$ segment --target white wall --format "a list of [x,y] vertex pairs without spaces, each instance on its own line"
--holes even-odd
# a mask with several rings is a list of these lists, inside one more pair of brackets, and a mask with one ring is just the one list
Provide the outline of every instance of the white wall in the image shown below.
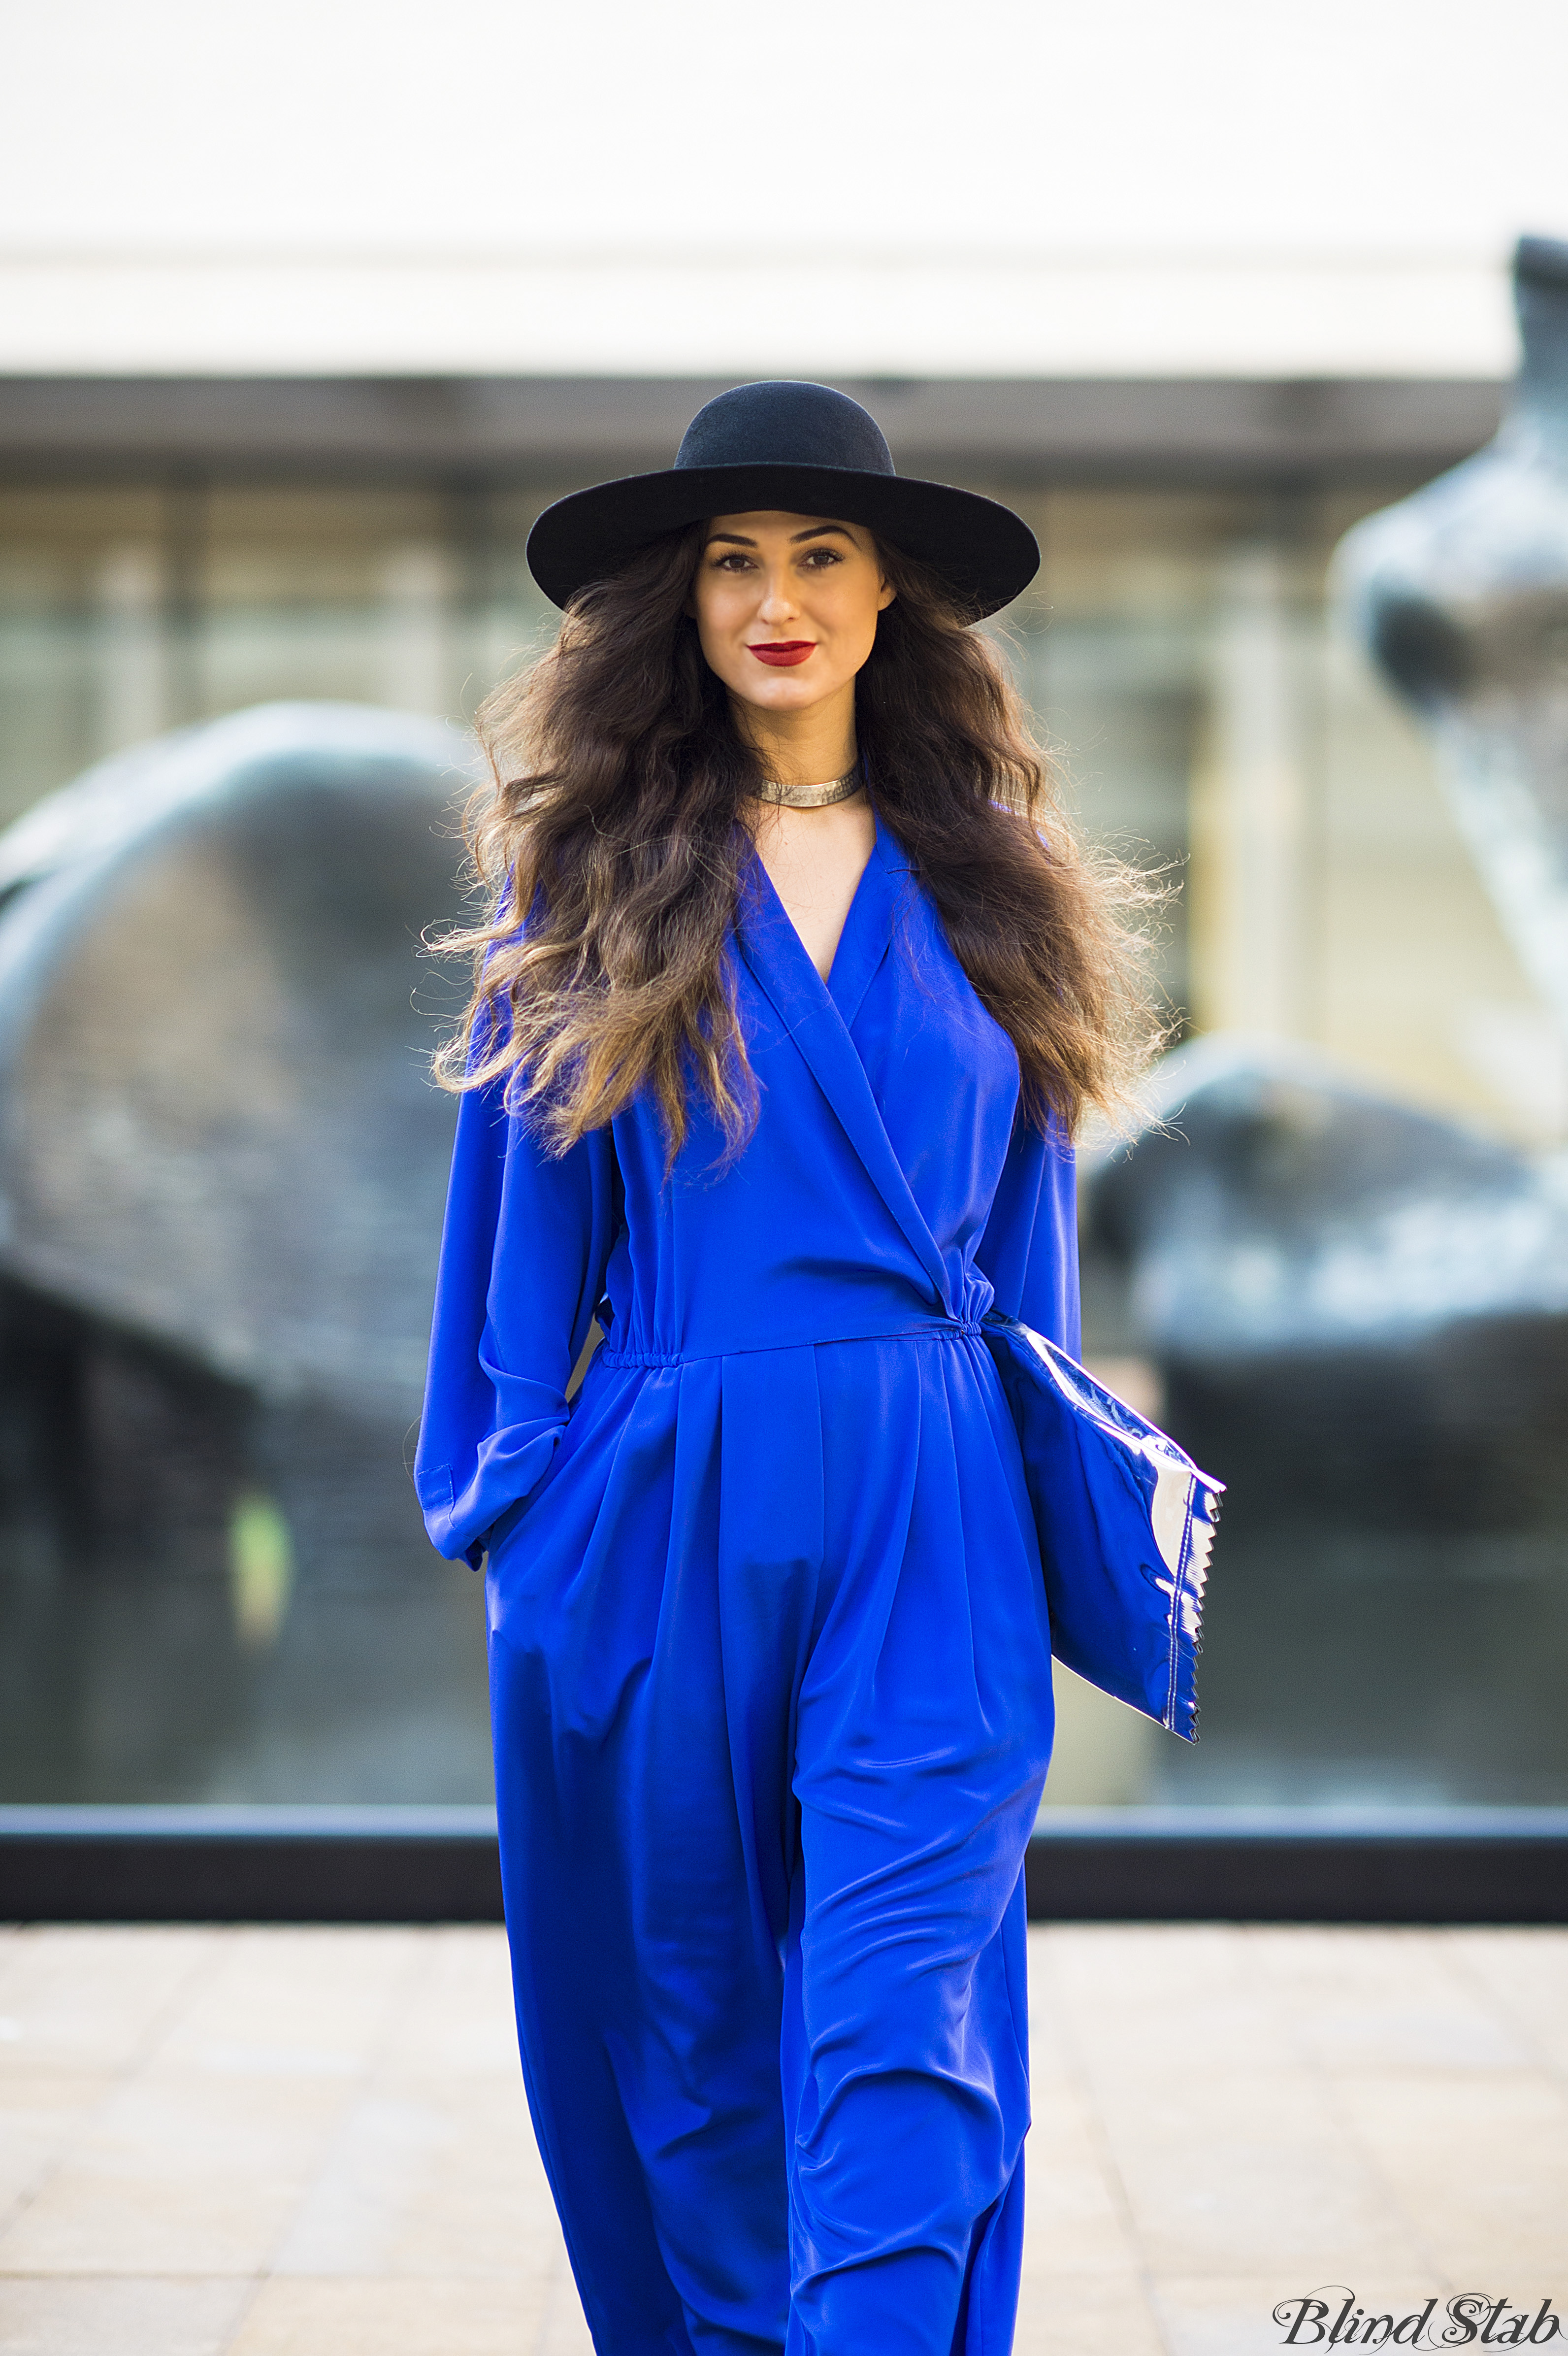
[[0,160],[0,369],[15,371],[483,370],[627,373],[748,370],[1012,374],[1496,374],[1512,366],[1503,259],[1521,227],[1568,235],[1568,9],[1555,0],[1323,0],[1286,9],[1275,0],[837,0],[763,9],[723,0],[508,5],[480,0],[273,0],[260,9],[195,0],[55,0],[10,12],[4,48],[11,100]]

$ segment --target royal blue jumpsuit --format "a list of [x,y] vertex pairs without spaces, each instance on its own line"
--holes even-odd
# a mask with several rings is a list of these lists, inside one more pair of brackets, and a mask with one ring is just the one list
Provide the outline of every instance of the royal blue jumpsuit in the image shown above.
[[[669,1179],[658,1119],[642,1100],[556,1160],[485,1091],[461,1103],[416,1478],[437,1548],[485,1565],[492,1709],[506,1912],[527,2092],[588,2319],[601,2356],[1005,2356],[1017,2302],[1028,2098],[1023,1858],[1051,1749],[1051,1653],[1040,1559],[1017,1438],[979,1322],[992,1300],[1077,1354],[1072,1151],[1019,1122],[1017,1054],[974,993],[896,840],[882,824],[825,984],[757,861],[747,874],[732,948],[739,1012],[762,1098],[757,1130],[735,1160],[701,1109]],[[596,1312],[608,1333],[570,1408],[564,1389]]]

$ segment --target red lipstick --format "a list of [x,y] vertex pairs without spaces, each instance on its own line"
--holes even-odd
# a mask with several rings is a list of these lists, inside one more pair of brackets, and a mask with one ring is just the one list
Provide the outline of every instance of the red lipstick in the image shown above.
[[773,667],[787,667],[796,665],[805,660],[815,650],[816,641],[778,641],[750,645],[748,648],[757,659]]

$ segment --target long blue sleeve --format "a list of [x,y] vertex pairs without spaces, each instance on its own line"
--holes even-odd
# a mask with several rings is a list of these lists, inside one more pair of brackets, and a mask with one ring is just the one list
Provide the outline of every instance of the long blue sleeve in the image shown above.
[[976,1261],[994,1287],[997,1306],[1056,1344],[1076,1360],[1082,1355],[1075,1152],[1052,1124],[1049,1136],[1020,1121],[1016,1126]]
[[443,1237],[423,1414],[415,1464],[415,1484],[432,1542],[442,1555],[479,1564],[486,1534],[507,1508],[528,1494],[544,1476],[567,1420],[566,1386],[602,1294],[605,1266],[621,1218],[621,1196],[611,1130],[597,1130],[558,1160],[545,1154],[524,1123],[504,1111],[498,1086],[461,1098]]

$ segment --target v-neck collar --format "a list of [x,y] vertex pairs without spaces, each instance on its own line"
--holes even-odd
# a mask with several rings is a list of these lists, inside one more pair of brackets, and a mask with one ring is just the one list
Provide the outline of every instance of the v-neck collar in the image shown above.
[[875,833],[872,849],[852,895],[827,977],[820,974],[759,854],[752,852],[749,916],[754,929],[773,939],[787,966],[792,944],[797,958],[837,1008],[847,1028],[854,1022],[870,981],[890,944],[894,909],[893,873],[907,871],[909,862],[888,832],[880,815],[874,813]]
[[901,884],[910,862],[878,815],[875,844],[848,913],[827,981],[819,974],[759,858],[753,857],[746,880],[737,935],[741,953],[808,1065],[866,1170],[915,1251],[944,1310],[951,1314],[945,1266],[892,1147],[849,1027],[880,962],[889,952]]
[[885,853],[890,842],[879,817],[875,841],[848,908],[825,985],[847,1028],[852,1026],[873,976],[888,950],[891,937],[895,893]]

